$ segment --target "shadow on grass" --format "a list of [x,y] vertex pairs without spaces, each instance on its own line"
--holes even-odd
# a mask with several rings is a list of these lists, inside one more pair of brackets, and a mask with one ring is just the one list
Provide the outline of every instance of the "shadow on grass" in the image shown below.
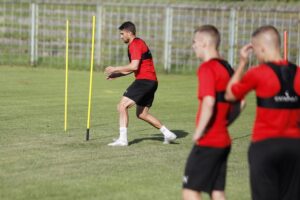
[[232,138],[232,141],[243,139],[248,138],[252,135],[251,134],[247,134],[245,135]]
[[[163,135],[161,134],[154,134],[153,136],[140,138],[136,139],[133,140],[129,142],[129,145],[131,145],[139,143],[145,140],[151,140],[163,142],[164,140]],[[176,142],[178,139],[186,137],[189,133],[183,130],[170,130],[177,135],[177,139],[176,141],[171,143],[172,144],[178,144],[180,143]]]

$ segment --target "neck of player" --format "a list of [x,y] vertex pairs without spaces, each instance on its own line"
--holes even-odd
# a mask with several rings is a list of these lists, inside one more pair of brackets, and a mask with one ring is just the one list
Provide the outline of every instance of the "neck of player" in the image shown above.
[[137,37],[135,36],[134,36],[129,39],[129,44]]
[[219,52],[215,49],[207,49],[207,51],[205,51],[203,59],[204,62],[208,61],[214,58],[220,58],[220,56]]
[[266,62],[279,62],[283,60],[282,56],[281,56],[280,52],[269,52],[271,53],[266,53],[266,55],[264,57],[263,61]]

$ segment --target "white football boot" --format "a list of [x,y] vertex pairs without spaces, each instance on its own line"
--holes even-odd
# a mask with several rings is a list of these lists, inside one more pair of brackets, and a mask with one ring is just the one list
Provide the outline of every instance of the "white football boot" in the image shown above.
[[123,141],[123,140],[118,139],[113,142],[108,144],[108,146],[128,146],[128,142],[127,141]]
[[164,137],[164,141],[163,144],[170,144],[170,143],[175,141],[177,137],[173,132],[169,131],[167,135]]

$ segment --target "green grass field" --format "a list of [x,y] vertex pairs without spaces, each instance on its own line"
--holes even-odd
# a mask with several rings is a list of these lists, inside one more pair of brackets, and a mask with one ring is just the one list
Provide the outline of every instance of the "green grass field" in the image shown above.
[[[126,87],[132,82],[132,77],[126,77],[112,81],[106,81],[102,73],[96,72],[94,77],[91,124],[91,141],[85,142],[85,137],[87,113],[89,73],[85,71],[71,71],[69,85],[69,132],[65,134],[63,130],[64,108],[64,71],[56,69],[46,69],[0,66],[0,73],[0,196],[1,200],[11,199],[15,200],[24,199],[65,199],[138,200],[175,200],[181,198],[181,180],[186,159],[192,145],[191,139],[194,127],[194,119],[197,107],[196,92],[196,79],[194,75],[159,75],[160,84],[152,111],[165,125],[178,134],[179,138],[175,144],[167,145],[162,144],[162,137],[158,130],[143,122],[136,119],[134,110],[130,110],[130,119],[129,136],[130,146],[123,148],[113,148],[106,145],[118,136],[118,114],[116,110],[116,105]],[[226,191],[229,200],[245,200],[250,199],[248,177],[247,151],[254,114],[254,98],[250,96],[247,109],[238,120],[230,129],[232,134],[233,143],[229,162]]]

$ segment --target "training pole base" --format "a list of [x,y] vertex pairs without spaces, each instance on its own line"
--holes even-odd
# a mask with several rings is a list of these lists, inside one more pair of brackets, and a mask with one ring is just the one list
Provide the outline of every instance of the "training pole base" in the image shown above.
[[90,140],[89,139],[89,129],[87,129],[86,134],[86,141]]

